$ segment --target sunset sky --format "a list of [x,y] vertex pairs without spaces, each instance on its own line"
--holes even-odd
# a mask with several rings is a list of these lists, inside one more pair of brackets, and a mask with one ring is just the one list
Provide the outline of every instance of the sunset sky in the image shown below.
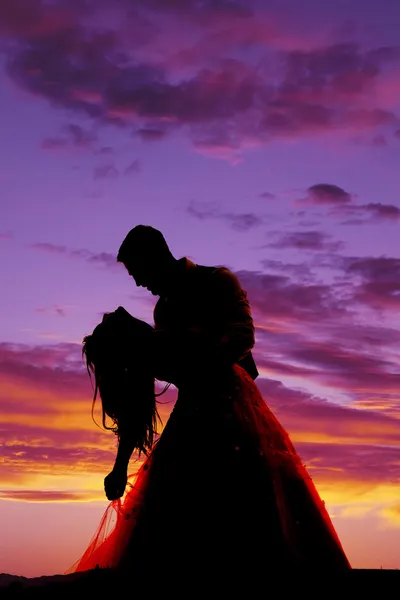
[[[102,480],[113,466],[116,437],[96,426],[91,417],[92,388],[81,358],[81,342],[106,312],[121,306],[151,324],[155,298],[136,286],[115,256],[129,228],[144,222],[162,230],[174,255],[203,264],[226,265],[236,272],[248,294],[256,327],[255,357],[260,373],[258,384],[264,398],[289,433],[328,508],[353,568],[400,568],[400,233],[400,4],[398,0],[240,0],[1,0],[0,5],[0,324],[0,571],[30,577],[65,572],[85,549],[107,506]],[[172,386],[159,409],[165,423],[177,395]],[[160,553],[168,552],[160,539]]]

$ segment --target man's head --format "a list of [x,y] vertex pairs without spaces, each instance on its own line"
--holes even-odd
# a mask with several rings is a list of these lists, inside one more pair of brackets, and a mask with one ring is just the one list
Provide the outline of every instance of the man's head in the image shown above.
[[130,275],[134,278],[136,285],[145,287],[154,295],[162,295],[166,290],[168,286],[168,279],[171,272],[171,268],[176,261],[169,249],[164,237],[160,231],[148,225],[138,225],[129,231],[119,249],[117,257],[117,261],[123,263]]

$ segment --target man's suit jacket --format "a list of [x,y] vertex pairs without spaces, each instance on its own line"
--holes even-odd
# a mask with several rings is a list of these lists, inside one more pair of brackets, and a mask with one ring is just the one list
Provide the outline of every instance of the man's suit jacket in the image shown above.
[[210,362],[220,361],[221,365],[237,363],[247,371],[254,380],[259,375],[251,351],[254,345],[254,326],[248,299],[235,274],[226,267],[218,267],[197,265],[185,257],[179,260],[179,274],[168,295],[160,297],[154,309],[154,320],[156,332],[169,332],[174,336],[177,343],[176,348],[180,347],[187,356],[196,356],[200,359],[206,356]]

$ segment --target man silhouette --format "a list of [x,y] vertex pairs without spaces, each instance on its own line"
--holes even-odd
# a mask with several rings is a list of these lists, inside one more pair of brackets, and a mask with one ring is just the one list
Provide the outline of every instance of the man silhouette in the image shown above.
[[154,309],[155,336],[158,342],[156,346],[159,356],[157,362],[160,370],[169,373],[165,380],[171,380],[171,374],[180,382],[203,368],[215,374],[236,363],[247,371],[254,380],[259,375],[250,350],[254,345],[254,326],[246,293],[242,288],[236,275],[226,267],[197,265],[186,257],[178,259],[173,256],[162,233],[149,225],[138,225],[128,232],[118,251],[117,260],[123,264],[138,286],[144,287],[159,298]]

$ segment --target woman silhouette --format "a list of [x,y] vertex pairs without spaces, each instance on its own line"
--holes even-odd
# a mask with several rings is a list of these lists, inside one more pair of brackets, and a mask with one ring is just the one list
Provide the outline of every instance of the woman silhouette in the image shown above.
[[[154,311],[155,328],[133,317],[122,307],[104,317],[102,322],[84,339],[83,350],[89,372],[93,374],[102,405],[104,426],[108,415],[112,421],[111,429],[118,435],[118,448],[114,467],[105,480],[105,494],[111,502],[88,549],[68,572],[87,570],[97,566],[113,568],[124,574],[149,581],[154,573],[167,580],[218,581],[235,585],[236,581],[250,580],[261,584],[277,573],[314,570],[332,572],[349,571],[351,567],[323,502],[287,433],[268,407],[254,380],[257,374],[254,363],[248,361],[254,342],[254,327],[246,294],[233,274],[224,267],[203,269],[185,258],[168,264],[147,251],[134,261],[121,251],[119,257],[136,281],[161,296]],[[155,379],[176,385],[178,392],[177,401],[161,434],[157,437],[157,399],[155,393]],[[144,460],[136,476],[128,482],[129,461],[134,452]],[[143,239],[149,232],[139,226],[139,236],[143,248]]]

